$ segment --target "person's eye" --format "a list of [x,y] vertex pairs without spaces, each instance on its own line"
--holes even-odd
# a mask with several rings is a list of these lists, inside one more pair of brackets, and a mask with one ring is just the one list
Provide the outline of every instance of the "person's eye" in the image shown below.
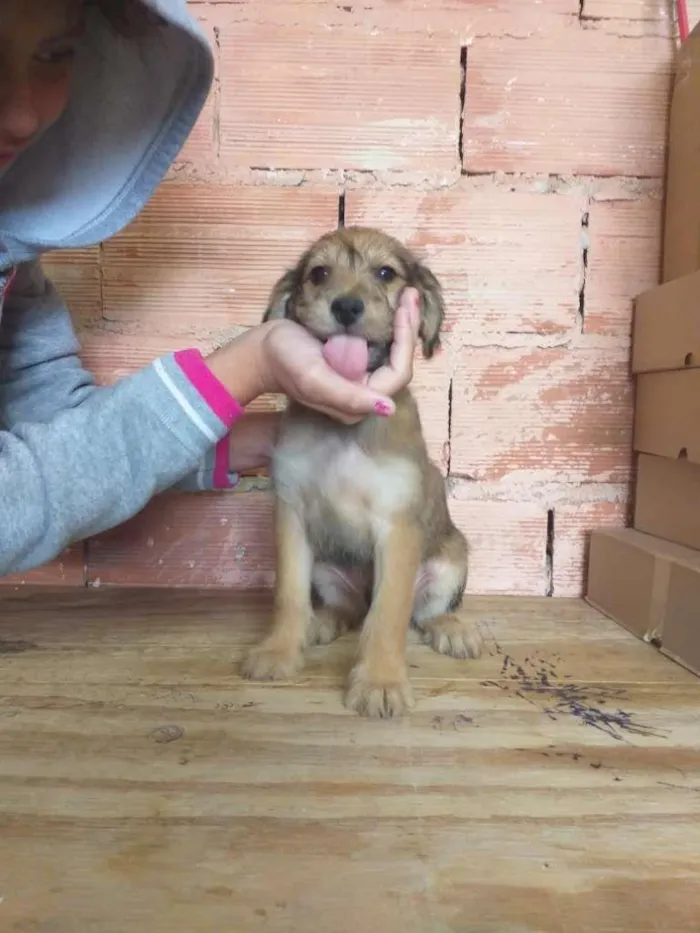
[[43,64],[54,64],[67,62],[74,59],[77,51],[77,47],[75,43],[57,45],[37,52],[34,56],[35,60]]

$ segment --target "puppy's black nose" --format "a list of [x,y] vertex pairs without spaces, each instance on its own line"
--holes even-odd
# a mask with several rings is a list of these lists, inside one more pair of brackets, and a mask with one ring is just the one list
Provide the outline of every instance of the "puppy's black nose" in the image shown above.
[[351,326],[364,312],[364,303],[362,299],[350,296],[340,296],[333,300],[330,306],[331,312],[338,322],[346,327]]

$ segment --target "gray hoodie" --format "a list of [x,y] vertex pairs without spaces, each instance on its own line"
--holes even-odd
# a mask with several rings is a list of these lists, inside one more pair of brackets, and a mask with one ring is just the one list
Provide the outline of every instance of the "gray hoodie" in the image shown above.
[[155,494],[176,485],[187,489],[228,488],[237,480],[228,470],[227,434],[242,410],[207,368],[196,349],[169,355],[111,387],[97,387],[78,359],[79,348],[68,313],[56,291],[40,270],[39,256],[50,249],[90,246],[116,234],[141,210],[186,140],[208,94],[213,70],[211,53],[184,0],[143,0],[166,22],[146,37],[126,39],[115,33],[96,7],[89,8],[86,39],[78,55],[74,85],[66,113],[0,177],[0,575],[28,569],[52,559],[69,543],[111,528],[137,513]]

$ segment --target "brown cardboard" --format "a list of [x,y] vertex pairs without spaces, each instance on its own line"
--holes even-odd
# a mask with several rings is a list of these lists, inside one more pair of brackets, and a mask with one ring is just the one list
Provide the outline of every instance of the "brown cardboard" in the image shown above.
[[645,537],[633,530],[621,529],[592,533],[589,554],[587,601],[641,638],[651,638],[662,621],[662,608],[654,598],[656,553],[644,547]]
[[637,530],[691,548],[700,549],[700,465],[683,460],[675,460],[643,454],[639,456],[634,516],[634,525]]
[[670,113],[668,162],[667,169],[662,282],[667,282],[694,272],[700,268],[700,26],[697,26],[679,49]]
[[[656,371],[700,367],[700,271],[652,289],[637,297],[635,305],[632,359],[632,369],[635,374]],[[698,109],[700,121],[700,98],[698,99]]]
[[664,622],[661,648],[663,652],[695,673],[700,674],[700,573],[688,567],[673,564],[670,573],[668,599]]
[[664,653],[695,673],[700,674],[700,553],[695,551],[642,533],[634,529],[596,531],[591,538],[589,573],[587,599],[590,604],[641,638],[659,645]]
[[675,459],[683,458],[695,463],[700,463],[700,369],[688,369],[681,371],[650,373],[641,375],[637,378],[637,387],[634,434],[634,448],[637,452]]
[[682,45],[678,55],[670,115],[663,246],[662,285],[639,296],[636,301],[631,368],[637,377],[634,448],[640,454],[635,506],[635,528],[595,532],[591,537],[587,598],[592,605],[640,637],[659,645],[664,653],[700,675],[700,24]]

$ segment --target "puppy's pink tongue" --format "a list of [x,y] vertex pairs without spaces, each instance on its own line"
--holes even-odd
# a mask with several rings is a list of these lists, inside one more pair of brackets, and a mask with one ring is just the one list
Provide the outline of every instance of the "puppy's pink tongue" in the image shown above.
[[367,341],[360,337],[344,335],[337,335],[328,339],[323,348],[323,356],[330,367],[346,379],[353,381],[358,381],[363,378],[367,371],[369,355]]

